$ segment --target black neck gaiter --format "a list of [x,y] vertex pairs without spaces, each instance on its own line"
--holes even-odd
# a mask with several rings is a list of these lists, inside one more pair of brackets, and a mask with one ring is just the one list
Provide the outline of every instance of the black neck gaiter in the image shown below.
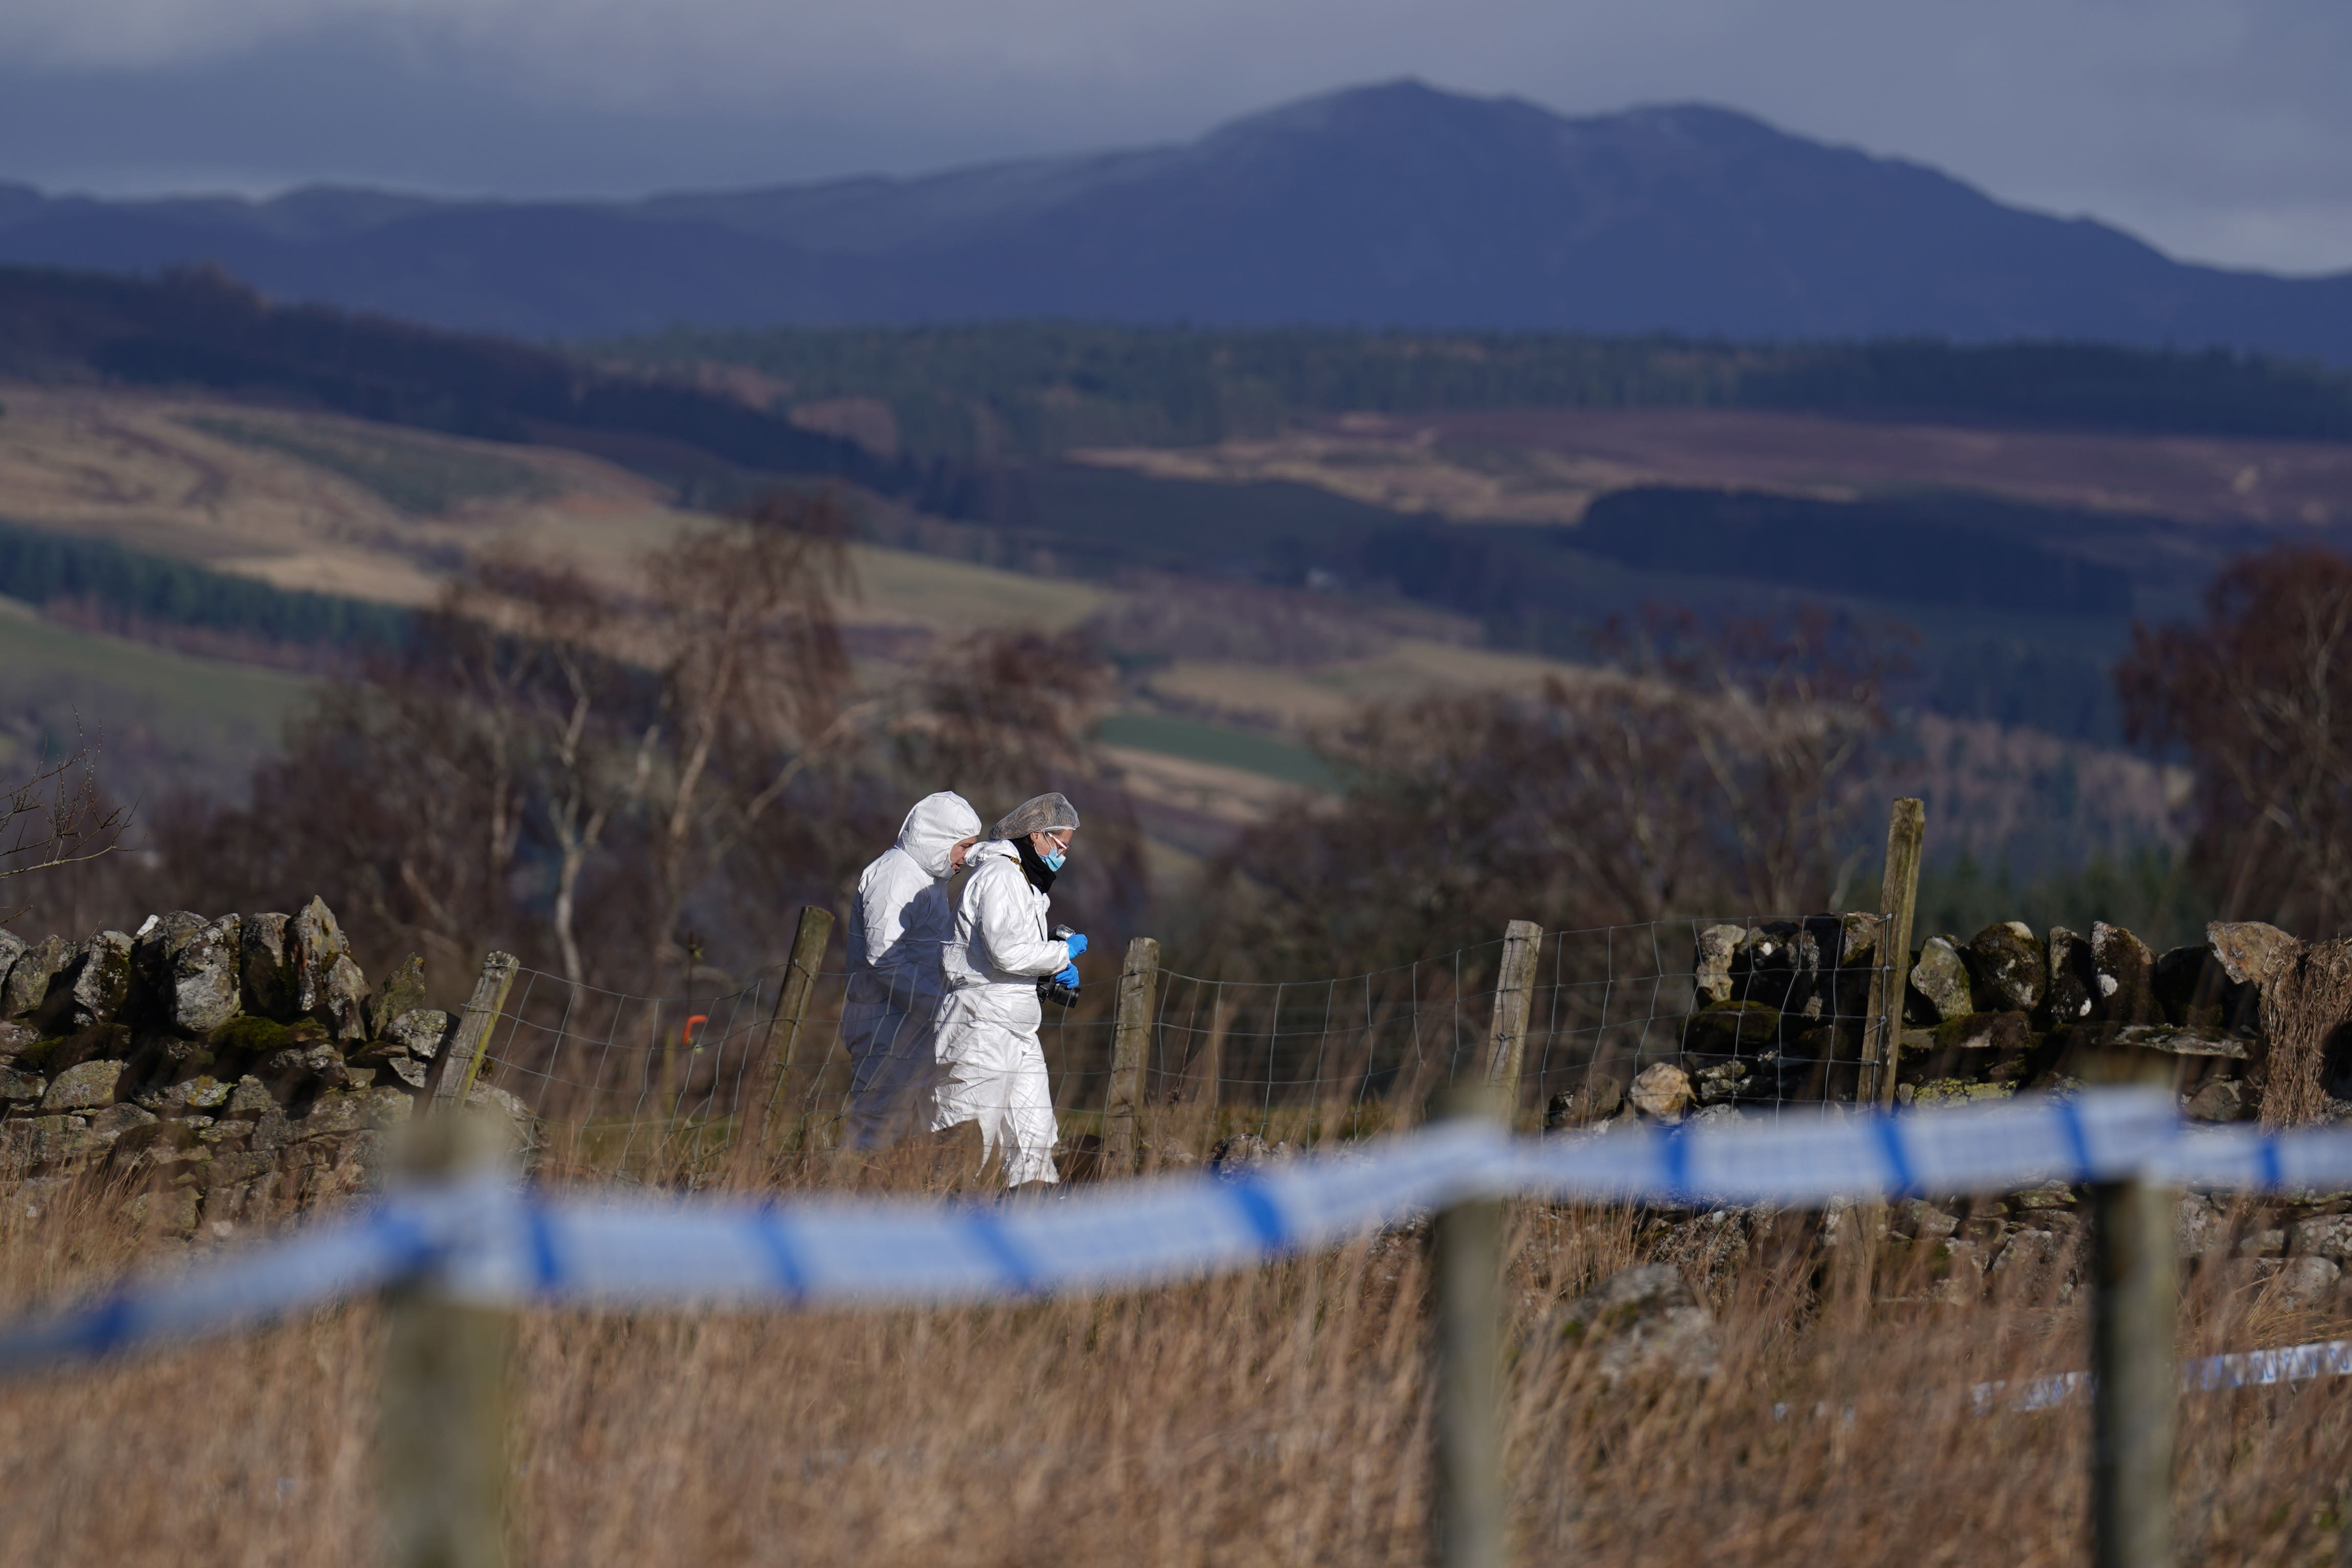
[[1045,865],[1034,848],[1029,835],[1024,834],[1014,841],[1024,873],[1031,885],[1039,893],[1049,893],[1055,877],[1055,872]]

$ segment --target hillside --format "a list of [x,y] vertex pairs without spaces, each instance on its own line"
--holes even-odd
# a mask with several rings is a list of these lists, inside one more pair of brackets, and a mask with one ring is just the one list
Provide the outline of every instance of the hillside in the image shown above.
[[[2135,616],[2168,617],[2231,553],[2283,534],[2326,538],[2352,516],[2352,446],[2327,435],[2343,414],[2343,381],[2263,361],[2056,348],[1751,350],[1654,341],[1184,333],[1087,328],[1046,376],[1024,376],[1006,351],[1052,345],[1054,334],[966,338],[973,352],[937,378],[976,429],[1006,410],[1074,407],[1066,390],[1147,421],[1202,391],[1220,423],[1168,419],[1155,429],[1081,420],[1009,442],[992,455],[977,447],[894,438],[927,345],[956,340],[945,330],[877,340],[862,333],[796,340],[830,379],[801,385],[751,363],[698,362],[697,381],[648,380],[646,364],[601,368],[499,339],[464,338],[324,309],[272,306],[214,276],[149,282],[0,271],[0,518],[14,525],[1,591],[41,603],[50,626],[309,673],[396,634],[399,617],[353,602],[415,605],[468,558],[486,549],[570,560],[609,581],[717,500],[776,482],[850,481],[866,594],[848,623],[861,657],[898,668],[973,626],[1095,621],[1122,671],[1131,718],[1104,732],[1138,790],[1167,809],[1165,843],[1193,849],[1299,779],[1307,732],[1360,701],[1576,677],[1607,618],[1671,604],[1713,619],[1823,604],[1865,632],[1906,624],[1919,632],[1915,672],[1891,695],[1972,738],[1940,749],[1933,767],[1948,773],[1963,754],[2004,758],[1980,790],[1988,855],[2005,856],[2019,787],[2065,800],[2069,779],[2120,767],[2108,671]],[[19,660],[8,722],[55,731],[75,708],[127,735],[117,716],[173,712],[173,700],[46,680],[39,659]],[[2067,841],[2123,845],[2160,830],[2145,765],[2133,763]],[[1897,416],[1906,399],[1941,390],[1983,412],[2040,403],[2043,429],[1947,415],[1940,423]],[[156,751],[161,777],[232,787],[219,746]],[[1842,389],[1830,412],[1790,413],[1765,393],[1791,384]],[[1231,431],[1240,410],[1271,434],[1175,444],[1200,428]],[[2042,751],[2008,752],[2004,728],[2050,737]],[[1118,433],[1129,445],[1072,445],[1072,437]]]
[[1965,344],[1923,340],[1742,343],[1680,338],[1306,328],[1220,329],[1062,322],[966,322],[890,328],[677,329],[585,346],[598,362],[677,377],[765,406],[791,408],[795,420],[896,455],[993,463],[1034,461],[1104,445],[1202,446],[1374,415],[1454,421],[1543,411],[1735,410],[2037,432],[2352,441],[2352,374],[2271,357],[2050,341]]
[[972,168],[913,179],[868,179],[609,204],[440,201],[362,191],[308,189],[272,200],[101,201],[0,190],[0,260],[131,270],[212,260],[278,296],[382,310],[442,325],[551,337],[607,334],[667,326],[1037,318],[1223,323],[1313,322],[1798,337],[2081,338],[2140,344],[2225,344],[2352,363],[2352,275],[2298,280],[2180,264],[2113,227],[2014,209],[1931,168],[1803,140],[1724,109],[1684,105],[1568,119],[1520,99],[1470,98],[1405,81],[1339,92],[1243,119],[1181,146]]
[[41,269],[0,267],[0,375],[51,382],[192,388],[494,443],[525,443],[591,452],[690,492],[726,492],[778,474],[818,476],[950,507],[954,476],[921,465],[879,458],[852,441],[802,427],[738,398],[673,382],[596,370],[563,354],[508,339],[436,330],[378,316],[274,303],[220,272],[197,268],[148,280]]

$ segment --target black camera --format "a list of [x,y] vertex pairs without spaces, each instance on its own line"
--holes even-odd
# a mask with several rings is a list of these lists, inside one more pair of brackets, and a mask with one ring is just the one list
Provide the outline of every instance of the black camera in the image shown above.
[[[1079,1000],[1079,988],[1075,985],[1065,984],[1054,976],[1038,977],[1036,988],[1039,998],[1065,1009],[1074,1008]],[[1056,940],[1066,940],[1077,933],[1066,925],[1057,925],[1052,928],[1052,937]]]

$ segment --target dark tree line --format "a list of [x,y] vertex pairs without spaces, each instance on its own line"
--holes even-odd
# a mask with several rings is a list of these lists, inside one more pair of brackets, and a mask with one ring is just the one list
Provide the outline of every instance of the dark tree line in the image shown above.
[[1983,420],[2035,427],[2337,439],[2352,436],[2352,378],[2322,368],[2221,350],[2182,352],[2063,342],[1965,345],[1935,340],[1766,344],[1549,333],[1412,332],[1339,328],[1205,329],[1034,322],[866,328],[677,329],[598,348],[621,361],[672,370],[714,362],[749,367],[784,384],[793,402],[872,398],[890,409],[904,454],[966,462],[1029,462],[1092,444],[1197,444],[1270,432],[1312,415],[1369,411],[1403,413],[1502,408],[1747,407]]

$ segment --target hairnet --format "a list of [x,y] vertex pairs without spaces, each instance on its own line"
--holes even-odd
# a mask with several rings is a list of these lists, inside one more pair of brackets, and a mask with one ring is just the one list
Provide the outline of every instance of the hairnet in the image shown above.
[[1076,811],[1066,797],[1056,791],[1031,798],[998,821],[992,831],[992,838],[1006,841],[1015,840],[1034,832],[1078,829],[1080,822]]

